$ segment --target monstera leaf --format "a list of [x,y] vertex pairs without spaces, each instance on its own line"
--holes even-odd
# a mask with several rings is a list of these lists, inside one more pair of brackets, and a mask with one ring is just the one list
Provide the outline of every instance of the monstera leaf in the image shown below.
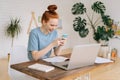
[[102,19],[104,24],[109,27],[111,27],[113,23],[113,21],[110,17],[109,15],[102,15]]
[[97,31],[96,33],[95,31],[93,39],[94,38],[98,43],[100,39],[100,35]]
[[114,33],[114,29],[113,31],[110,27],[110,29],[108,29],[108,35],[111,39],[113,37],[115,32]]
[[79,35],[82,37],[86,37],[87,36],[89,32],[88,29],[85,29],[86,24],[86,20],[81,18],[82,17],[76,17],[74,21],[72,22],[74,22],[73,27],[75,31],[79,31]]
[[75,5],[74,3],[72,10],[72,14],[76,15],[80,14],[84,14],[86,12],[86,8],[85,8],[83,3],[76,3]]
[[98,25],[97,30],[94,34],[94,39],[99,42],[99,41],[105,32],[105,28],[102,26],[103,27],[99,26]]
[[89,31],[88,29],[83,29],[85,28],[81,29],[79,32],[79,35],[82,37],[86,37],[88,35]]
[[86,20],[84,18],[83,21],[81,17],[76,17],[74,21],[72,22],[74,22],[73,27],[75,31],[80,31],[80,29],[84,28],[86,25]]
[[103,3],[99,1],[95,2],[92,6],[92,10],[96,12],[96,13],[103,14],[104,14],[104,13],[106,9]]
[[101,26],[103,27],[98,26],[97,29],[96,33],[94,35],[94,39],[99,42],[101,40],[103,40],[108,41],[110,37],[111,39],[114,35],[114,31],[111,29],[107,29],[107,32],[105,26]]

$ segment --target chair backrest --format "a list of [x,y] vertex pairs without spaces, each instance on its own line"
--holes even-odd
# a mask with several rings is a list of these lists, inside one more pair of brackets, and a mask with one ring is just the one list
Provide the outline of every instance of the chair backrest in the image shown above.
[[13,46],[13,48],[11,52],[10,53],[10,61],[9,59],[10,63],[10,64],[14,64],[23,62],[28,61],[29,61],[27,55],[27,48],[25,46],[21,45],[17,46]]

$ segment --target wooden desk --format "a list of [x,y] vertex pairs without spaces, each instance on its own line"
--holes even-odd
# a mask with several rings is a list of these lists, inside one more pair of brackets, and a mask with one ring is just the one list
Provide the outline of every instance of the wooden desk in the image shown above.
[[[38,63],[48,65],[52,65],[48,62],[46,62],[42,60],[38,60],[40,61],[31,61],[17,64],[11,65],[11,69],[12,68],[19,71],[34,77],[39,79],[42,80],[75,80],[75,78],[81,75],[89,72],[93,70],[98,68],[107,66],[108,65],[112,64],[113,63],[105,64],[94,64],[94,65],[81,68],[67,71],[63,70],[59,68],[55,67],[55,69],[49,72],[45,73],[46,72],[36,71],[38,70],[29,69],[28,66],[34,64],[34,63]],[[68,55],[64,55],[68,57],[70,56]]]
[[116,58],[118,59],[113,63],[114,64],[108,65],[107,66],[103,68],[99,68],[98,70],[98,68],[93,70],[90,72],[91,80],[120,80],[120,58]]

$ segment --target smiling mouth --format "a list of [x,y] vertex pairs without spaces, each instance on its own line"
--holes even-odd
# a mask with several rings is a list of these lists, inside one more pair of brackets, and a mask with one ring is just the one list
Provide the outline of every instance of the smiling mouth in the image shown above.
[[50,32],[54,31],[52,30],[54,29],[49,29]]

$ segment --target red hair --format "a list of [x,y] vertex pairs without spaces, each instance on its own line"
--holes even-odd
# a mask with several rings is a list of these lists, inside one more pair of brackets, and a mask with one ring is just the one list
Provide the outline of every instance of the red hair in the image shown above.
[[47,9],[49,10],[47,11],[45,11],[42,16],[41,21],[42,23],[44,19],[45,22],[47,22],[51,19],[49,18],[57,18],[58,20],[59,17],[57,13],[54,11],[58,8],[57,7],[56,5],[49,5]]

